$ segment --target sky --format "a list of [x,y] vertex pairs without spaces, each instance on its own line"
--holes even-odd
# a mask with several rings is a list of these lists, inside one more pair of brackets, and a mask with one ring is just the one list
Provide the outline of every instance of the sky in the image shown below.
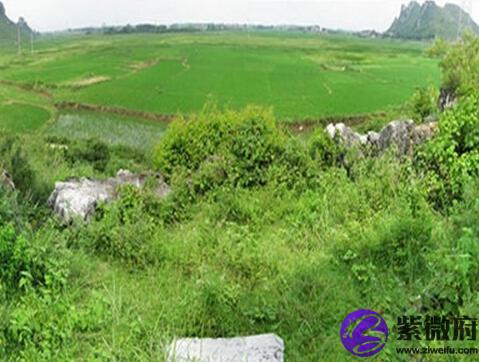
[[[25,17],[30,26],[38,31],[49,31],[90,26],[135,24],[142,23],[165,24],[191,22],[240,23],[257,24],[281,24],[314,25],[335,29],[356,30],[373,29],[379,31],[385,31],[400,12],[401,4],[408,3],[408,0],[0,0],[5,5],[9,18],[16,20],[21,16]],[[436,0],[441,6],[446,2],[472,4],[470,8],[474,19],[479,23],[479,0]]]

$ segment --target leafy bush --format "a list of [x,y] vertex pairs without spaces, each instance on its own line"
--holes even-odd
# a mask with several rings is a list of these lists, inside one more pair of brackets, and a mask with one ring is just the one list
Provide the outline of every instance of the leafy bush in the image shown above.
[[455,93],[460,96],[468,94],[468,92],[479,89],[479,72],[476,70],[479,69],[479,37],[471,33],[465,33],[459,42],[449,44],[442,40],[438,40],[434,46],[429,51],[430,55],[437,57],[441,59],[440,65],[443,73],[443,87],[451,90]]
[[97,212],[95,220],[88,226],[84,229],[80,229],[81,235],[84,245],[109,257],[121,260],[130,266],[142,267],[154,262],[154,255],[151,251],[151,239],[156,229],[157,221],[148,211],[152,196],[132,186],[125,186],[119,192],[119,200],[113,204],[105,205]]
[[37,232],[34,237],[26,232],[18,233],[13,226],[7,225],[0,227],[0,279],[7,288],[19,291],[31,288],[46,288],[50,290],[62,289],[65,284],[68,273],[68,253],[64,245],[61,244],[61,237],[56,233],[48,229],[43,229]]
[[27,159],[24,151],[18,138],[14,136],[4,134],[0,134],[0,168],[6,169],[12,177],[15,184],[16,188],[24,192],[30,192],[34,189],[35,179],[34,173]]
[[410,105],[414,119],[418,121],[424,121],[427,117],[432,115],[436,115],[438,111],[438,102],[439,92],[433,85],[428,87],[420,88],[414,94],[410,102]]
[[346,149],[342,146],[340,142],[337,142],[328,135],[326,130],[322,128],[318,128],[312,136],[309,142],[309,149],[310,157],[324,167],[340,166],[343,165],[346,153]]
[[425,186],[432,202],[439,207],[445,207],[461,197],[465,180],[470,177],[478,174],[479,168],[479,94],[472,94],[465,98],[453,109],[442,115],[439,122],[439,130],[437,136],[431,141],[424,145],[418,153],[416,160],[416,168],[424,177]]
[[[169,179],[180,169],[186,170],[190,175],[199,172],[205,175],[207,181],[211,177],[221,184],[221,178],[236,186],[247,187],[266,184],[268,169],[284,151],[285,138],[281,131],[277,128],[273,115],[268,111],[253,107],[249,107],[241,112],[229,111],[222,113],[215,109],[208,108],[198,115],[186,120],[181,118],[176,120],[170,127],[162,140],[156,148],[154,160],[156,165]],[[222,170],[211,170],[219,166]]]
[[289,136],[280,155],[270,168],[268,178],[278,192],[294,189],[300,191],[317,185],[320,181],[320,177],[319,173],[321,165],[317,163],[310,156],[306,147],[298,140],[294,136]]
[[25,210],[31,205],[23,204],[25,200],[16,198],[15,193],[0,193],[0,316],[0,359],[5,360],[39,361],[70,360],[76,347],[75,335],[84,331],[91,331],[98,327],[108,315],[108,310],[103,307],[100,319],[95,311],[103,304],[101,299],[78,302],[76,292],[72,291],[71,278],[71,254],[66,246],[65,237],[52,222],[38,224],[39,218],[35,219],[35,229],[29,224]]
[[110,151],[108,147],[105,143],[98,140],[91,139],[89,140],[75,143],[69,146],[65,153],[65,158],[73,165],[78,162],[85,162],[91,164],[95,170],[104,172],[110,160]]
[[477,181],[467,182],[464,188],[464,202],[458,203],[451,213],[448,223],[441,228],[440,232],[436,232],[436,248],[427,254],[427,266],[430,277],[424,291],[430,310],[443,310],[445,314],[449,313],[453,315],[461,314],[474,315],[479,312],[477,305],[477,291],[479,287],[479,275],[477,267],[479,260],[479,229],[477,225],[477,219],[479,215],[479,197]]

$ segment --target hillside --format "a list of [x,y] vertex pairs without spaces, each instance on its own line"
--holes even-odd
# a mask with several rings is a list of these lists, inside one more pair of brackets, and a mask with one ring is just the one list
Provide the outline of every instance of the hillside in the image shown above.
[[[4,5],[0,1],[0,42],[5,43],[16,42],[17,36],[17,24],[8,18]],[[20,18],[18,23],[21,29],[23,38],[29,35],[32,31],[25,20],[22,18]]]
[[420,40],[441,37],[447,39],[454,39],[460,34],[467,30],[471,30],[479,34],[479,27],[474,21],[469,14],[460,7],[453,4],[447,4],[443,7],[438,6],[434,1],[427,1],[422,5],[413,0],[409,5],[403,5],[401,11],[399,18],[396,18],[386,34],[392,37],[408,39],[416,39]]

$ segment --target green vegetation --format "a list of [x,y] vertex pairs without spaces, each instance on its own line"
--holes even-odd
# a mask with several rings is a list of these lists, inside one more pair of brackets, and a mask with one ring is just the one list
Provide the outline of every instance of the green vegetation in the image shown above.
[[[6,264],[1,279],[4,292],[1,333],[6,358],[43,360],[72,359],[163,360],[165,344],[175,336],[215,337],[274,332],[286,339],[288,361],[314,361],[335,356],[351,360],[337,338],[339,321],[351,310],[367,306],[381,311],[391,322],[398,315],[434,310],[454,314],[476,314],[478,236],[477,186],[473,178],[464,179],[462,192],[447,195],[453,208],[438,202],[422,174],[423,163],[416,160],[400,162],[390,154],[377,159],[358,159],[346,170],[338,162],[329,162],[338,151],[315,136],[305,145],[279,130],[269,112],[251,108],[241,112],[223,112],[207,109],[193,121],[177,120],[155,150],[155,164],[164,166],[175,190],[166,201],[157,201],[148,190],[122,189],[119,201],[101,208],[89,225],[77,224],[65,228],[43,208],[29,210],[29,201],[8,192],[1,192],[0,260]],[[467,100],[441,118],[442,125],[437,139],[425,148],[426,160],[435,160],[442,141],[457,136],[457,127],[468,132],[461,124],[473,125],[479,121],[477,114],[468,112],[474,101]],[[82,153],[72,165],[68,157],[57,158],[57,168],[69,167],[71,173],[96,164]],[[48,160],[33,157],[36,148],[24,142],[23,154],[35,161],[29,168],[46,170]],[[392,341],[380,357],[386,361],[399,361]],[[458,148],[462,159],[475,158],[474,148]],[[181,144],[190,159],[178,158]],[[232,148],[230,136],[246,148]],[[447,178],[435,180],[447,186]],[[202,149],[199,142],[212,141]]]
[[428,117],[435,116],[438,111],[438,106],[439,92],[434,86],[428,86],[430,87],[420,88],[414,93],[410,102],[411,113],[414,119],[422,122]]
[[479,38],[471,33],[466,33],[452,47],[442,40],[438,40],[428,51],[431,56],[439,57],[441,59],[440,66],[443,72],[443,86],[450,92],[459,96],[467,94],[472,91],[477,90],[479,86],[479,75],[477,71],[479,68]]
[[0,84],[0,130],[5,130],[20,133],[39,131],[49,120],[53,118],[55,111],[48,98],[38,94],[33,94],[26,90],[16,87],[12,85]]
[[442,117],[442,121],[439,125],[439,135],[433,141],[428,143],[419,154],[419,169],[426,174],[426,180],[428,184],[428,193],[432,195],[432,199],[442,207],[449,204],[453,200],[460,198],[464,191],[464,186],[469,179],[477,176],[479,169],[479,99],[477,93],[466,97],[452,110],[446,112]]
[[16,132],[25,132],[38,130],[49,119],[50,115],[48,111],[30,105],[14,104],[5,104],[0,107],[0,123],[4,129]]
[[53,136],[71,139],[84,139],[97,138],[110,145],[123,145],[142,150],[148,150],[159,140],[166,129],[167,125],[161,122],[147,121],[129,117],[90,112],[71,112],[67,113],[61,113],[57,121],[45,130],[46,134]]
[[424,56],[425,44],[375,39],[360,39],[356,37],[289,33],[225,33],[93,36],[55,38],[46,37],[37,41],[37,52],[22,58],[6,57],[0,70],[0,79],[5,79],[49,92],[55,102],[68,101],[161,114],[191,113],[200,111],[209,99],[222,106],[238,110],[250,104],[272,107],[279,120],[295,120],[316,119],[327,116],[357,115],[394,108],[404,103],[417,88],[438,83],[439,71],[435,60]]
[[[355,308],[377,309],[391,323],[400,315],[444,314],[477,316],[479,245],[478,161],[479,95],[469,90],[478,70],[472,66],[458,76],[458,104],[439,116],[438,134],[409,158],[397,159],[394,152],[371,158],[338,145],[320,129],[301,139],[289,133],[283,121],[328,115],[367,113],[401,104],[420,89],[405,108],[420,121],[432,110],[439,76],[436,61],[422,57],[423,44],[326,36],[224,33],[148,36],[116,36],[44,39],[35,57],[0,56],[0,86],[1,121],[0,168],[10,172],[18,190],[0,190],[0,358],[15,361],[162,361],[170,341],[176,337],[225,337],[274,332],[285,340],[287,361],[354,361],[339,342],[338,331],[342,319]],[[62,223],[45,204],[55,182],[77,177],[108,178],[120,169],[160,171],[173,189],[165,200],[156,199],[151,184],[143,189],[121,187],[116,202],[101,205],[90,222]],[[475,51],[476,39],[465,37],[461,44],[449,45],[440,53],[445,82],[454,71],[454,53],[463,61]],[[130,109],[154,119],[152,113],[180,112],[167,128],[163,122],[131,118]],[[57,110],[58,101],[92,103],[97,112]],[[408,361],[412,357],[396,355],[394,337],[379,357],[384,361]],[[379,127],[385,115],[370,120]],[[108,106],[125,116],[110,115]],[[216,96],[204,105],[207,92]]]

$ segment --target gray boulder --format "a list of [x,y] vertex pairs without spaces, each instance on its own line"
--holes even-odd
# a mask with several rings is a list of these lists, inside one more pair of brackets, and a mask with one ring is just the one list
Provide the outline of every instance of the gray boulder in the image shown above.
[[0,167],[0,184],[4,186],[6,189],[11,190],[15,190],[15,185],[12,178],[9,173],[5,170],[2,170]]
[[367,144],[367,136],[362,135],[355,132],[350,128],[343,123],[337,124],[331,124],[326,127],[326,131],[331,138],[339,140],[347,147],[349,148],[357,146]]
[[98,204],[102,202],[111,202],[114,198],[114,188],[105,182],[97,181],[92,181],[85,178],[80,179],[66,182],[56,182],[55,189],[49,198],[48,203],[54,210],[64,221],[68,222],[75,218],[86,220],[93,214]]
[[168,362],[284,362],[284,343],[282,339],[273,334],[260,335],[245,337],[239,337],[227,339],[196,339],[194,338],[180,339],[170,345],[168,353]]
[[56,182],[55,188],[48,201],[49,206],[66,222],[76,219],[88,220],[95,211],[98,204],[111,202],[117,198],[117,187],[124,185],[132,185],[139,188],[144,187],[146,182],[150,178],[155,178],[156,185],[155,194],[160,198],[165,198],[171,191],[170,187],[164,182],[163,177],[159,174],[152,173],[134,174],[128,171],[120,170],[116,177],[108,179],[104,181],[96,181],[83,178],[76,180],[72,180],[65,182]]
[[408,154],[415,146],[424,142],[433,137],[437,128],[437,123],[433,122],[417,125],[411,120],[395,120],[384,127],[379,133],[375,132],[369,132],[365,135],[354,132],[352,129],[341,123],[335,125],[331,124],[326,127],[326,133],[332,138],[341,143],[347,148],[359,147],[360,148],[366,148],[380,154],[384,152],[392,146],[396,147],[398,156],[402,156]]
[[383,152],[392,146],[396,146],[399,155],[406,155],[411,148],[412,144],[411,136],[414,128],[414,122],[411,120],[407,120],[405,121],[393,121],[383,128],[379,134],[379,138],[377,143],[377,147],[379,152]]

